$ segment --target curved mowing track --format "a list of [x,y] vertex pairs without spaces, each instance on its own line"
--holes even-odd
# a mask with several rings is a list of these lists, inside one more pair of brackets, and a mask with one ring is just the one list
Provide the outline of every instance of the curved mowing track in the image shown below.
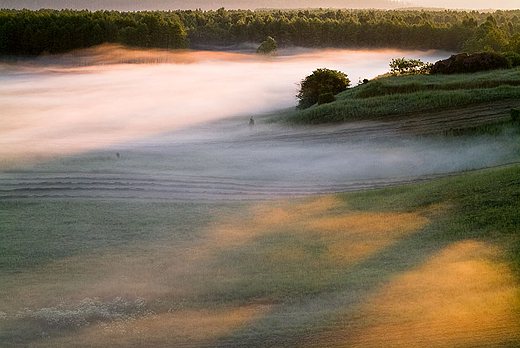
[[414,183],[454,174],[428,175],[410,178],[393,178],[351,181],[319,184],[319,182],[302,182],[292,183],[284,181],[252,181],[229,178],[195,177],[181,177],[177,178],[165,177],[150,177],[134,175],[97,174],[71,173],[57,176],[50,174],[35,173],[19,175],[1,175],[0,180],[0,199],[106,199],[139,200],[190,201],[257,200],[290,197],[295,197],[314,194],[323,194],[377,188]]

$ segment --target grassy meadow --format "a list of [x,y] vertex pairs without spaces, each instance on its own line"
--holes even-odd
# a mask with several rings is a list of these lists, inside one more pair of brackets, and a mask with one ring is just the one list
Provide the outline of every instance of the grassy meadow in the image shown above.
[[518,347],[520,343],[520,165],[513,165],[412,185],[360,192],[277,201],[229,203],[190,203],[13,199],[0,202],[0,347],[8,347],[426,347]]
[[294,124],[307,124],[336,123],[408,114],[437,111],[446,109],[453,113],[453,109],[499,101],[510,100],[512,107],[520,106],[520,68],[490,71],[468,74],[389,76],[381,77],[359,85],[337,95],[335,102],[314,106],[307,109],[287,114],[282,117],[278,121]]
[[[351,348],[407,347],[424,348],[511,348],[520,346],[520,166],[518,159],[520,124],[509,120],[509,108],[520,107],[520,68],[462,75],[380,77],[339,94],[335,102],[283,114],[277,121],[295,124],[335,123],[356,120],[377,120],[332,127],[285,128],[263,123],[272,116],[258,117],[254,129],[242,121],[198,130],[204,136],[226,129],[206,142],[171,142],[179,133],[156,142],[152,138],[139,145],[63,157],[4,173],[0,187],[0,348],[252,347]],[[326,189],[328,171],[312,171],[310,166],[322,166],[341,173],[354,169],[350,184],[368,188],[367,173],[380,185],[392,185],[395,178],[423,183],[345,193],[310,196],[307,192],[336,192],[341,189]],[[413,169],[427,164],[441,162],[421,172]],[[274,199],[274,193],[298,198]],[[501,141],[488,141],[499,134]]]

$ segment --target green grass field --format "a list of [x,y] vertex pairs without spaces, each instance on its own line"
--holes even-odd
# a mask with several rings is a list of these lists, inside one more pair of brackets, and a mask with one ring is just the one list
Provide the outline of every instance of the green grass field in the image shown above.
[[377,190],[291,200],[251,203],[209,203],[205,204],[72,200],[13,200],[0,202],[0,347],[7,347],[266,347],[517,347],[520,342],[520,166],[516,165],[413,185]]
[[312,107],[304,110],[292,112],[281,117],[278,121],[294,124],[309,124],[336,123],[407,114],[420,113],[445,109],[462,108],[473,105],[506,100],[510,100],[512,105],[520,105],[520,68],[505,70],[499,70],[469,74],[392,76],[382,77],[350,89],[337,95],[335,102]]

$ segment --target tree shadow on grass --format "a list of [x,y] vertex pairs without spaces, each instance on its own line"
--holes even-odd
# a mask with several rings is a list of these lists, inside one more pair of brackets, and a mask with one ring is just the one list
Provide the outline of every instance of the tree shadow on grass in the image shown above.
[[325,332],[330,332],[350,324],[344,321],[349,312],[355,317],[358,309],[393,278],[402,274],[409,272],[426,263],[442,250],[458,239],[448,239],[445,235],[441,235],[444,227],[441,219],[417,232],[375,253],[344,271],[339,282],[329,289],[314,296],[294,301],[288,301],[275,307],[267,316],[254,322],[248,327],[212,343],[210,347],[296,347],[313,341]]

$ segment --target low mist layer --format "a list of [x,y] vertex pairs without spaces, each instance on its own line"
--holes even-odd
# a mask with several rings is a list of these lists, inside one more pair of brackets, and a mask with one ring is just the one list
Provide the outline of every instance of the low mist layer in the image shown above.
[[517,130],[505,128],[501,135],[491,135],[450,137],[438,136],[427,137],[407,136],[383,122],[367,121],[331,127],[287,128],[263,123],[262,117],[257,116],[254,127],[248,126],[248,117],[237,117],[213,121],[165,134],[85,153],[75,154],[2,175],[0,179],[0,196],[4,199],[39,198],[151,200],[170,201],[223,201],[259,200],[365,189],[416,182],[442,175],[520,161],[520,144]]
[[424,52],[341,50],[283,52],[273,57],[261,57],[251,54],[212,52],[168,52],[127,50],[110,45],[58,57],[49,57],[23,64],[0,64],[0,107],[2,114],[0,159],[4,168],[29,158],[69,153],[102,147],[176,129],[197,123],[237,115],[252,115],[294,106],[298,82],[319,66],[345,71],[354,83],[360,78],[371,78],[388,70],[388,63],[392,58],[403,56],[418,58],[427,61],[434,61],[448,55],[441,52]]

